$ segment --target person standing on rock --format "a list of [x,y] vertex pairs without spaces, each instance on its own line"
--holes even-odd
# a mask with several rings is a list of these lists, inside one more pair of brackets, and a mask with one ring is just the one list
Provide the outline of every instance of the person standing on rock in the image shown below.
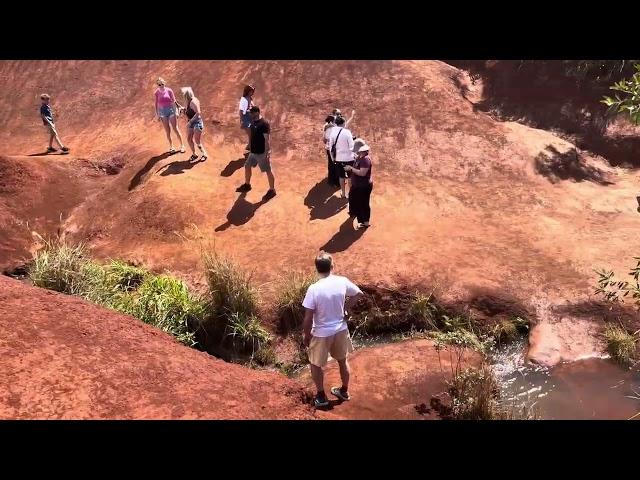
[[328,164],[328,170],[327,181],[330,186],[335,187],[339,187],[339,177],[336,165],[331,156],[330,134],[335,125],[335,116],[330,115],[326,117],[324,126],[323,137]]
[[172,127],[179,140],[181,145],[180,150],[181,154],[185,152],[185,148],[182,135],[177,125],[176,108],[177,103],[173,92],[171,88],[167,87],[164,78],[157,78],[157,88],[154,95],[156,116],[162,123],[164,127],[167,139],[170,146],[169,152],[174,154],[175,150],[173,147],[171,135],[171,129]]
[[201,138],[204,128],[204,123],[202,117],[199,99],[195,97],[194,93],[191,87],[183,87],[181,90],[187,103],[185,107],[179,107],[183,109],[188,120],[187,125],[187,139],[192,152],[192,154],[189,161],[193,162],[199,158],[195,151],[195,146],[196,144],[202,154],[199,161],[205,161],[207,158],[207,153],[201,142]]
[[358,150],[357,157],[353,166],[344,167],[351,173],[351,180],[352,184],[349,194],[349,215],[356,216],[359,224],[357,228],[368,228],[370,219],[371,210],[370,205],[370,198],[373,187],[373,182],[371,177],[372,163],[369,153],[370,147],[364,143]]
[[347,401],[351,398],[348,392],[350,376],[350,370],[347,358],[349,353],[354,351],[345,318],[345,303],[349,309],[362,291],[354,284],[345,277],[332,274],[334,265],[331,255],[321,251],[315,259],[316,269],[320,277],[318,281],[309,286],[302,304],[305,309],[305,314],[303,322],[303,341],[308,350],[308,354],[312,376],[317,392],[313,402],[316,408],[327,407],[329,403],[324,390],[324,377],[323,368],[327,363],[329,354],[338,362],[342,384],[341,387],[332,387],[330,392],[340,400]]
[[332,128],[331,132],[329,136],[329,140],[331,147],[331,157],[336,163],[341,191],[341,197],[346,199],[346,190],[345,183],[348,176],[345,166],[352,165],[354,160],[353,155],[353,149],[354,143],[352,133],[345,126],[345,119],[342,117],[336,117],[336,126]]
[[69,148],[63,145],[59,135],[55,127],[54,115],[50,105],[50,96],[44,92],[40,97],[42,102],[40,109],[40,114],[44,125],[49,135],[49,145],[47,149],[47,153],[58,151],[53,146],[53,140],[55,139],[61,150],[66,153],[69,152]]
[[253,105],[253,97],[255,93],[255,87],[251,85],[246,85],[239,103],[240,125],[241,129],[245,131],[248,139],[248,143],[246,149],[249,150],[250,148],[250,136],[251,134],[250,129],[252,120],[250,113],[250,109]]
[[261,115],[259,106],[254,105],[250,110],[252,121],[250,129],[250,151],[245,164],[245,183],[236,190],[239,192],[248,192],[252,188],[250,182],[252,174],[252,168],[259,166],[261,171],[267,175],[269,184],[269,189],[262,199],[268,200],[276,196],[275,185],[275,180],[272,169],[270,157],[271,153],[270,136],[270,125]]

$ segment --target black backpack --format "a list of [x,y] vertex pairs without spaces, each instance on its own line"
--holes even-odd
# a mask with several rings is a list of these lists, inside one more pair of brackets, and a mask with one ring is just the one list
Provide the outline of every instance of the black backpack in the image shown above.
[[336,148],[337,142],[341,133],[343,129],[344,128],[341,128],[336,138],[336,140],[331,147],[331,155],[333,160],[335,161],[336,157]]

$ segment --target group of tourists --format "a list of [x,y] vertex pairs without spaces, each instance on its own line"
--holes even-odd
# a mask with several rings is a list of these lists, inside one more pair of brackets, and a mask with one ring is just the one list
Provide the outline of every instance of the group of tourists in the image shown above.
[[[329,355],[338,362],[342,385],[331,387],[330,392],[340,401],[346,401],[351,398],[348,390],[350,373],[347,357],[353,348],[345,317],[345,307],[350,308],[362,291],[347,278],[333,274],[334,263],[330,254],[321,252],[315,259],[315,266],[320,278],[308,288],[302,305],[305,309],[303,328],[303,341],[308,350],[312,376],[317,392],[314,398],[314,405],[318,408],[329,406],[329,402],[324,389],[323,367],[327,364]],[[368,228],[371,210],[369,202],[373,186],[370,149],[365,140],[354,136],[348,126],[356,114],[353,110],[350,119],[345,119],[339,109],[334,109],[331,115],[326,117],[323,136],[327,157],[327,180],[330,185],[341,190],[340,197],[349,201],[349,216],[357,218],[359,228]],[[155,118],[162,122],[169,145],[169,153],[186,152],[184,141],[177,119],[184,114],[186,118],[187,142],[192,153],[190,161],[206,161],[207,153],[202,143],[204,124],[200,102],[191,87],[180,88],[186,105],[181,105],[163,78],[157,78],[154,96]],[[240,127],[247,135],[245,170],[245,181],[236,191],[245,193],[251,190],[252,169],[257,166],[268,176],[269,188],[263,199],[267,200],[276,196],[275,181],[271,161],[270,124],[262,117],[260,109],[253,101],[256,89],[253,85],[246,85],[239,103],[239,117]],[[48,153],[57,151],[53,146],[54,139],[65,154],[70,149],[64,146],[56,129],[49,94],[42,94],[41,117],[49,135]],[[179,150],[173,147],[172,131],[180,144]],[[200,150],[200,155],[196,154],[196,147]]]
[[[370,198],[373,187],[372,174],[372,163],[370,155],[370,148],[364,140],[353,135],[348,125],[356,114],[353,110],[350,119],[345,119],[339,109],[334,109],[331,115],[327,116],[325,120],[323,137],[327,158],[328,171],[327,176],[327,182],[332,186],[341,189],[341,198],[348,198],[349,204],[349,216],[356,217],[358,224],[358,228],[366,228],[370,226]],[[347,179],[350,186],[348,196],[346,191]]]

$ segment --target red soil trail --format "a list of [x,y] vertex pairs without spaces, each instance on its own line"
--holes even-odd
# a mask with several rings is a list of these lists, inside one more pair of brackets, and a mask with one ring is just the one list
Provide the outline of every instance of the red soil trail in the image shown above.
[[129,316],[121,315],[76,298],[32,287],[5,277],[0,277],[0,417],[8,419],[312,419],[312,411],[303,403],[304,393],[300,386],[277,373],[251,370],[215,359],[209,355],[181,345],[166,334]]

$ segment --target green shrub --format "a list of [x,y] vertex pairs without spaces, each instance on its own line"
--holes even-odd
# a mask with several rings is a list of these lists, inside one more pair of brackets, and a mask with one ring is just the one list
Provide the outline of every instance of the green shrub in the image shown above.
[[622,326],[615,324],[606,324],[604,333],[607,343],[607,350],[613,359],[619,363],[625,365],[631,363],[635,356],[637,338],[632,334],[626,331]]
[[78,276],[83,264],[87,261],[85,247],[81,244],[74,246],[69,245],[64,242],[50,240],[45,242],[44,247],[37,252],[29,269],[29,277],[36,286],[64,293],[71,293],[74,284],[77,280]]
[[309,287],[316,279],[315,274],[308,274],[297,272],[293,272],[286,276],[281,282],[278,297],[276,303],[276,307],[280,331],[285,334],[292,330],[300,328],[303,322],[304,316],[304,307],[302,307],[302,302]]
[[230,260],[219,256],[216,252],[210,253],[206,251],[203,256],[204,267],[211,298],[211,305],[213,316],[226,316],[236,313],[249,318],[257,313],[257,296],[255,290],[251,287],[250,277],[241,270]]
[[195,345],[194,331],[204,320],[206,311],[205,306],[201,299],[192,296],[183,282],[167,275],[148,276],[142,283],[134,294],[125,293],[117,297],[119,303],[115,305],[118,310],[132,315],[149,324],[153,325],[174,336],[181,342],[189,346]]
[[234,348],[237,352],[253,355],[270,342],[271,336],[268,331],[264,329],[257,318],[252,315],[245,315],[240,313],[234,312],[227,318],[227,336],[231,341]]

